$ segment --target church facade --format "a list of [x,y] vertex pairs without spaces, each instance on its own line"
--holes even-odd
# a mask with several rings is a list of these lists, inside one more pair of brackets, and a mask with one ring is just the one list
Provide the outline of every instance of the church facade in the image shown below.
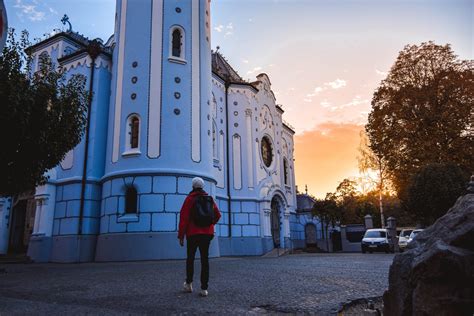
[[185,250],[178,245],[177,234],[180,207],[191,188],[191,178],[198,176],[205,180],[205,190],[214,197],[222,214],[210,252],[210,256],[261,255],[275,248],[291,248],[303,242],[304,228],[297,219],[294,162],[294,131],[283,119],[284,110],[276,102],[267,74],[259,74],[253,82],[244,81],[219,52],[211,50],[211,23],[210,0],[183,1],[169,0],[117,0],[114,35],[106,42],[88,39],[70,30],[56,34],[32,46],[30,51],[34,59],[33,72],[39,68],[40,56],[47,56],[70,75],[79,74],[84,75],[93,94],[88,113],[88,125],[82,140],[49,175],[49,182],[31,194],[34,211],[29,226],[21,231],[23,209],[28,203],[19,203],[13,207],[9,198],[0,199],[0,253],[4,253],[26,238],[14,237],[30,228],[32,234],[28,239],[28,255],[37,262],[64,262],[117,261],[185,258]]

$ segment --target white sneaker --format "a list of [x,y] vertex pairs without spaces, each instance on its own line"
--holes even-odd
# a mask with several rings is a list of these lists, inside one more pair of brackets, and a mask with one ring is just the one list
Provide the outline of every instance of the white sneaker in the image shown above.
[[201,290],[200,292],[200,296],[205,297],[209,296],[208,295],[208,291],[206,290]]
[[189,283],[189,284],[186,282],[184,282],[183,287],[184,292],[188,293],[192,293],[193,292],[192,283]]

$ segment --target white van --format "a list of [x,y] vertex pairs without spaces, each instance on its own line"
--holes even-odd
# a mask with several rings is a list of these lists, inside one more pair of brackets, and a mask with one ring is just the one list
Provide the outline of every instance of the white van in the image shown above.
[[371,253],[375,251],[383,251],[387,253],[391,252],[393,248],[390,243],[387,229],[368,229],[365,234],[362,240],[361,244],[362,254],[367,252]]

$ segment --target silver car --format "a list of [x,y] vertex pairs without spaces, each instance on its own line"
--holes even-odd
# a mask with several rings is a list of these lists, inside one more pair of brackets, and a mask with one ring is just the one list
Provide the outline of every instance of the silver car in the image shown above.
[[409,244],[416,236],[416,235],[422,231],[424,230],[422,229],[416,229],[412,231],[407,242]]
[[400,233],[398,243],[399,251],[402,252],[404,251],[408,243],[408,238],[409,240],[410,235],[414,229],[402,229]]

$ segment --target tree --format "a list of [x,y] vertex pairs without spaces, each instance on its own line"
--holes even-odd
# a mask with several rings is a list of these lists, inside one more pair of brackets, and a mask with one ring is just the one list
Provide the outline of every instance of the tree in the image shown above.
[[[359,151],[358,160],[359,169],[360,173],[364,175],[366,179],[373,183],[378,193],[378,201],[381,223],[381,227],[385,227],[385,223],[383,201],[383,197],[389,185],[389,176],[387,166],[387,162],[383,156],[377,156],[370,147],[368,138],[365,132],[361,131],[360,135],[361,141],[358,150]],[[376,175],[372,177],[371,172]]]
[[57,71],[49,58],[41,57],[40,62],[40,69],[36,74],[31,73],[31,57],[25,51],[29,45],[27,32],[23,32],[20,41],[16,41],[14,31],[10,30],[7,44],[0,59],[0,102],[1,106],[0,125],[0,140],[3,148],[0,157],[0,196],[16,195],[27,190],[31,190],[46,180],[45,172],[54,167],[62,160],[67,152],[75,147],[81,140],[86,122],[88,93],[85,89],[86,80],[84,76],[74,75],[68,81],[63,70]]
[[334,198],[337,203],[337,205],[341,210],[342,214],[341,219],[341,224],[351,224],[359,222],[359,219],[357,215],[357,199],[358,193],[356,188],[357,184],[354,180],[345,179],[341,182],[340,182],[334,194]]
[[315,199],[315,202],[313,206],[312,212],[313,216],[319,217],[322,225],[322,230],[323,228],[322,234],[327,241],[329,237],[328,234],[329,225],[334,227],[340,222],[341,218],[341,210],[338,206],[335,199],[334,194],[328,193],[325,199]]
[[407,206],[414,215],[415,219],[420,223],[426,226],[433,224],[439,217],[443,216],[465,190],[469,178],[469,174],[465,173],[461,168],[453,164],[431,164],[422,168],[416,175],[412,177],[408,190]]
[[471,173],[474,169],[474,134],[472,130],[472,124],[474,109],[474,61],[459,60],[449,45],[442,46],[429,42],[418,45],[408,45],[400,53],[388,75],[375,92],[372,102],[372,108],[366,129],[370,142],[370,147],[376,156],[387,163],[387,169],[395,188],[402,199],[406,199],[406,189],[411,178],[423,166],[434,163],[452,163]]

